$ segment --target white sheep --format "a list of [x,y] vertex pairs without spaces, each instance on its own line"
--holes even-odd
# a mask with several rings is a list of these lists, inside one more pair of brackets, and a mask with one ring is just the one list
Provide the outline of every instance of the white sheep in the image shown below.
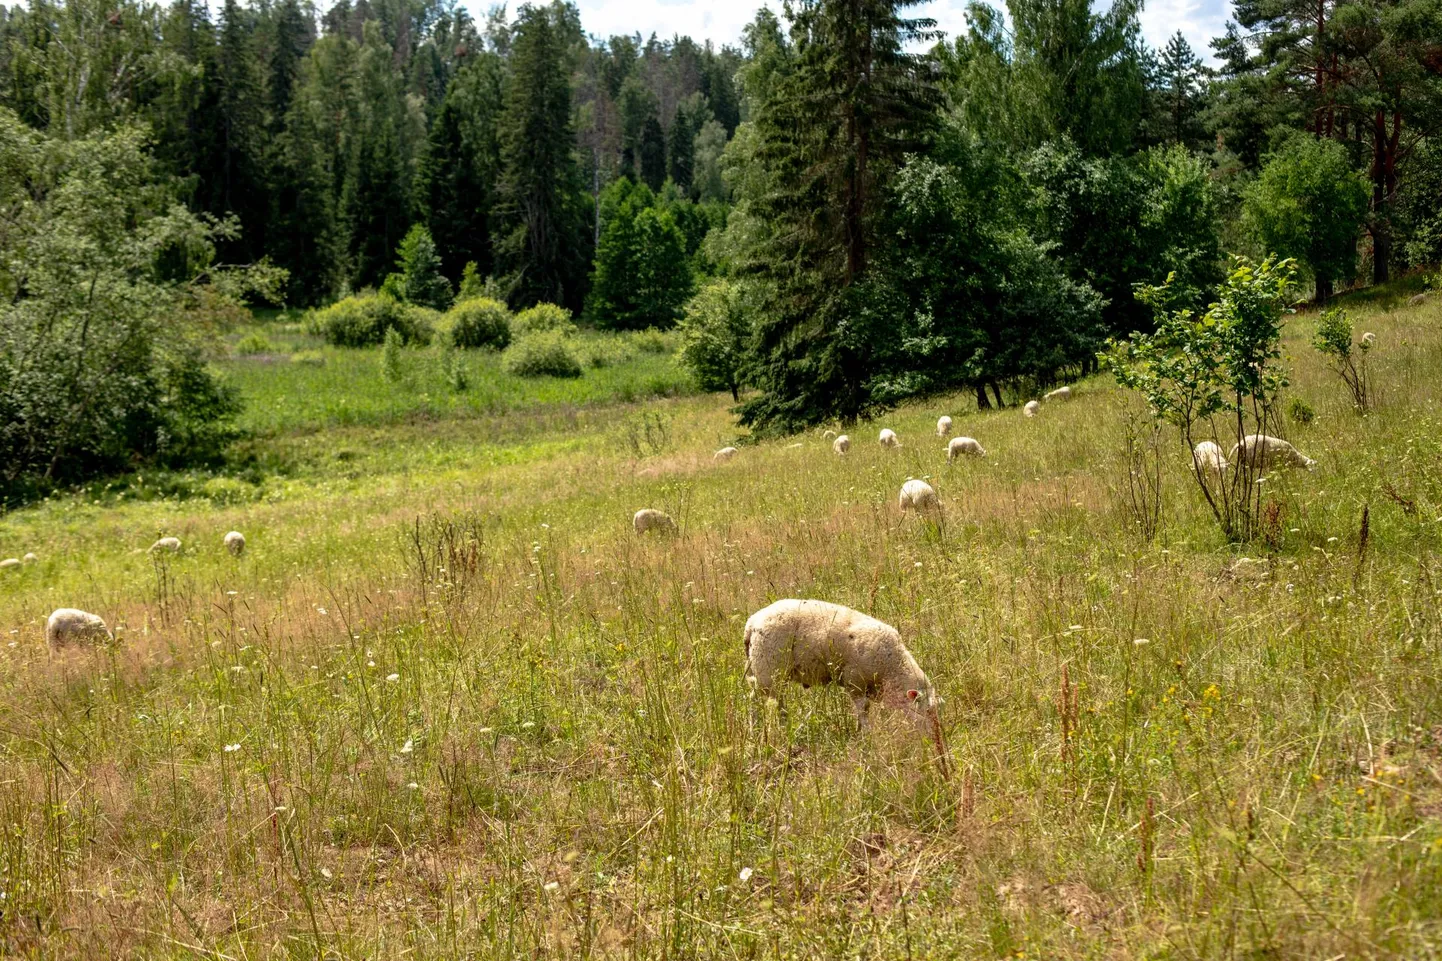
[[662,511],[648,508],[637,511],[633,518],[633,526],[638,535],[654,530],[666,531],[674,533],[676,529],[675,523],[669,515]]
[[39,559],[35,553],[31,552],[27,552],[21,559],[23,563],[27,564],[37,562]]
[[59,648],[74,643],[108,640],[114,640],[114,636],[102,618],[97,615],[76,609],[62,608],[53,611],[46,623],[46,638],[50,648]]
[[937,422],[936,430],[937,436],[946,437],[951,431],[953,422],[951,416],[941,416]]
[[948,461],[952,461],[959,456],[986,456],[986,451],[976,439],[969,437],[964,436],[952,438],[949,442],[946,450]]
[[173,536],[159,538],[149,549],[150,552],[165,551],[176,553],[181,550],[181,541],[177,538]]
[[716,451],[713,455],[713,460],[720,461],[726,461],[732,458],[738,453],[738,449],[733,446],[728,446]]
[[232,530],[226,534],[223,539],[223,543],[227,551],[234,556],[240,556],[244,553],[246,546],[246,540],[243,534],[237,531]]
[[1239,454],[1243,454],[1246,463],[1254,468],[1263,469],[1272,466],[1286,466],[1303,468],[1313,470],[1317,461],[1307,457],[1286,441],[1267,435],[1250,434],[1245,436],[1242,442],[1231,449],[1228,459],[1233,463],[1240,463]]
[[1202,473],[1211,472],[1222,474],[1228,469],[1228,462],[1219,445],[1212,441],[1205,440],[1196,444],[1193,453],[1194,465],[1197,471]]
[[900,441],[894,431],[888,428],[883,428],[879,433],[878,437],[880,446],[885,449],[896,449],[901,447]]
[[1369,350],[1375,346],[1376,341],[1376,337],[1375,333],[1370,331],[1362,334],[1360,340],[1360,345],[1363,350]]
[[830,440],[834,439],[838,436],[836,431],[828,429],[823,432],[823,439]]
[[1040,402],[1033,400],[1027,403],[1023,408],[1023,413],[1025,417],[1029,418],[1036,417],[1040,409]]
[[924,481],[915,479],[907,480],[902,486],[899,495],[899,506],[902,511],[914,510],[920,513],[940,512],[941,508],[940,500],[934,488]]
[[850,443],[849,435],[843,434],[835,438],[832,445],[834,452],[840,455],[844,455],[849,451]]
[[872,700],[905,712],[923,733],[931,734],[945,775],[946,754],[937,710],[941,703],[931,682],[901,640],[896,629],[872,617],[840,605],[818,600],[784,599],[753,613],[744,626],[746,661],[745,676],[761,694],[779,699],[778,684],[788,680],[809,686],[837,684],[851,696],[859,727],[864,730]]
[[1070,386],[1063,386],[1049,392],[1044,395],[1043,399],[1047,401],[1065,401],[1071,399],[1072,394]]
[[20,567],[21,563],[20,559],[12,557],[0,560],[0,570],[16,567]]

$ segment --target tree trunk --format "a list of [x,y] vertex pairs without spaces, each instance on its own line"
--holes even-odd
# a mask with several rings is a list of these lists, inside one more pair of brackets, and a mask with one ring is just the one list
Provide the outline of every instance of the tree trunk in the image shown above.
[[739,403],[739,390],[737,385],[731,384],[730,391],[733,398],[733,402]]
[[996,405],[998,409],[1004,409],[1005,405],[1001,393],[997,384],[993,381],[990,385],[996,401]]
[[979,383],[975,385],[976,398],[978,410],[987,410],[991,409],[991,404],[986,393],[986,389],[984,383]]
[[1314,303],[1319,306],[1327,304],[1331,299],[1333,291],[1333,282],[1331,278],[1318,276],[1315,281],[1315,296]]

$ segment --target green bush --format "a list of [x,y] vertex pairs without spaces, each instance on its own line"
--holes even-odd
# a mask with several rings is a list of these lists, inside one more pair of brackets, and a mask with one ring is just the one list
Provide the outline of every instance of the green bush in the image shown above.
[[1303,398],[1293,398],[1289,406],[1288,413],[1292,422],[1301,426],[1310,425],[1315,418],[1315,411]]
[[628,338],[631,346],[644,353],[657,354],[664,354],[669,352],[670,348],[666,337],[658,331],[653,329],[649,329],[632,333]]
[[402,362],[403,339],[394,327],[386,329],[382,351],[382,371],[386,381],[397,382],[403,379],[404,373]]
[[572,321],[570,312],[564,308],[551,303],[539,303],[534,306],[517,314],[511,324],[512,333],[518,337],[546,331],[558,331],[564,334],[574,333],[576,328]]
[[236,354],[242,356],[250,356],[264,354],[272,352],[273,346],[269,340],[262,334],[258,332],[252,332],[237,342],[234,349]]
[[317,350],[304,350],[292,354],[291,358],[291,362],[298,365],[320,367],[325,365],[325,357],[323,353]]
[[530,334],[521,338],[506,350],[502,360],[503,368],[510,374],[525,377],[551,376],[558,377],[579,377],[583,371],[563,332],[551,330]]
[[365,347],[382,343],[387,329],[395,329],[406,344],[427,344],[433,332],[435,313],[425,308],[405,305],[388,296],[371,293],[365,293],[345,298],[313,314],[309,326],[329,344],[344,347]]
[[444,316],[444,321],[449,331],[451,342],[455,347],[468,349],[483,348],[505,349],[511,341],[511,316],[505,305],[496,300],[480,297],[476,297],[458,302]]

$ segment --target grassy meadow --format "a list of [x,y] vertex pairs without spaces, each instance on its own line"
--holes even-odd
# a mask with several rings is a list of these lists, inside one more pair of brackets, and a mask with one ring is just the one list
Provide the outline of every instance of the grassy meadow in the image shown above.
[[[1148,542],[1125,505],[1124,397],[1101,376],[1029,421],[1016,408],[978,413],[970,396],[939,398],[856,427],[844,459],[818,433],[751,445],[720,465],[711,451],[737,439],[728,397],[693,394],[668,354],[641,351],[572,382],[510,384],[480,355],[471,391],[455,395],[416,350],[410,381],[379,378],[379,352],[325,351],[322,367],[251,356],[224,364],[247,398],[252,466],[244,476],[126,478],[0,516],[0,558],[35,551],[41,560],[0,574],[0,955],[45,958],[1409,958],[1442,958],[1442,299],[1372,298],[1354,306],[1358,329],[1378,333],[1371,371],[1381,404],[1363,419],[1309,343],[1310,315],[1292,318],[1285,337],[1291,388],[1317,415],[1285,431],[1318,469],[1272,475],[1265,538],[1228,546],[1193,488],[1185,449],[1168,435],[1162,526]],[[881,710],[861,737],[840,691],[791,691],[785,713],[747,697],[740,628],[751,611],[784,596],[837,600],[896,624],[940,690],[954,776],[946,781],[906,722]],[[111,648],[48,652],[43,618],[57,606],[82,606],[122,629]],[[946,505],[942,526],[900,515],[895,495],[908,476],[928,478]],[[945,412],[991,456],[948,466],[933,424]],[[637,538],[629,516],[649,505],[678,518],[679,536]],[[156,559],[143,550],[162,533],[182,538],[182,554]],[[277,356],[315,345],[272,324]],[[233,527],[249,538],[244,558],[226,555],[220,538]],[[874,443],[880,426],[896,429],[904,448],[887,454]]]

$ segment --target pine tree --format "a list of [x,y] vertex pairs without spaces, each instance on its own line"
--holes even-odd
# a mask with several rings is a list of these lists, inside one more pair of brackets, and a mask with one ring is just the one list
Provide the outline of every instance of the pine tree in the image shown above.
[[654,191],[660,189],[666,178],[667,171],[665,134],[658,118],[653,115],[646,119],[642,130],[638,149],[637,166],[640,179]]
[[498,215],[500,230],[497,261],[506,278],[513,306],[526,306],[545,300],[579,309],[584,293],[588,231],[585,224],[586,203],[572,153],[571,95],[567,69],[567,52],[550,9],[526,5],[519,10],[512,43],[511,68],[500,125],[502,168]]
[[685,246],[685,238],[668,211],[659,209],[652,191],[645,184],[635,185],[623,178],[608,187],[602,199],[602,234],[597,248],[593,287],[587,301],[587,313],[598,326],[614,329],[636,329],[673,326],[692,290],[692,277]]
[[1163,112],[1166,118],[1165,142],[1190,146],[1199,142],[1204,135],[1198,116],[1201,97],[1206,76],[1206,69],[1179,29],[1158,54],[1157,71]]
[[430,233],[423,224],[415,224],[398,247],[396,263],[399,270],[401,295],[406,302],[441,310],[448,308],[453,300],[453,289],[441,272],[441,261]]
[[254,40],[254,20],[232,0],[226,0],[222,10],[215,64],[216,121],[218,125],[217,164],[201,171],[210,181],[204,208],[215,215],[236,215],[241,221],[241,237],[228,243],[224,258],[232,262],[243,262],[258,256],[264,245],[269,204],[265,195],[263,165],[264,121],[261,86]]
[[668,174],[671,179],[683,193],[690,193],[693,177],[696,130],[692,116],[684,102],[678,105],[672,124],[670,137],[668,143]]

